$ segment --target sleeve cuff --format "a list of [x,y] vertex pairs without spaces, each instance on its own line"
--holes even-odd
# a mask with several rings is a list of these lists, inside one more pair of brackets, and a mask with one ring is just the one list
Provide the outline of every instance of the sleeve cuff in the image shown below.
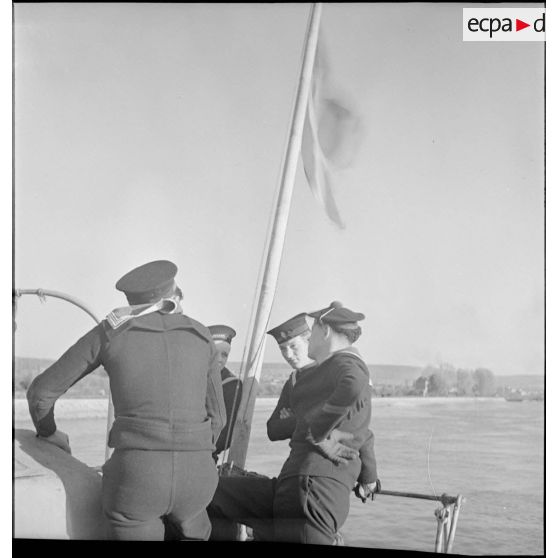
[[369,484],[373,483],[377,481],[377,476],[373,476],[370,474],[362,474],[358,477],[357,482],[361,484]]
[[311,444],[313,445],[317,445],[324,441],[327,436],[318,437],[319,439],[315,438],[312,432],[311,427],[308,427],[306,436],[306,440]]

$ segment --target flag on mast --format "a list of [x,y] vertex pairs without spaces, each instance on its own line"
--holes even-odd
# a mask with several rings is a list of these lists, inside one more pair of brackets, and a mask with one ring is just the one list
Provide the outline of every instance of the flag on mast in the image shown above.
[[320,40],[315,58],[311,88],[302,138],[301,153],[305,174],[312,192],[329,217],[339,228],[344,229],[345,225],[337,206],[333,192],[334,176],[336,172],[349,166],[352,162],[359,146],[363,130],[361,120],[357,114],[350,99],[333,86],[330,79],[329,64],[323,41]]

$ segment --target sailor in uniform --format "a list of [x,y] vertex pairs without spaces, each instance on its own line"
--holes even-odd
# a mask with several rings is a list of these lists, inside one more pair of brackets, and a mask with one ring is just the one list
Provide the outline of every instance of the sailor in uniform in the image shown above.
[[272,441],[290,439],[296,424],[296,418],[292,410],[292,393],[298,379],[317,364],[308,357],[307,351],[310,332],[307,315],[304,313],[300,313],[268,331],[267,333],[272,336],[277,342],[282,355],[285,360],[293,369],[282,389],[276,406],[267,422],[267,430],[268,438]]
[[226,418],[217,353],[209,329],[181,312],[182,293],[175,282],[176,264],[165,260],[157,260],[143,265],[124,275],[116,284],[116,288],[125,294],[129,305],[112,311],[102,322],[87,333],[63,354],[61,358],[34,379],[27,392],[30,414],[40,438],[70,452],[68,436],[57,429],[54,417],[55,401],[76,382],[102,365],[108,374],[114,406],[115,420],[110,431],[108,445],[115,450],[103,467],[102,497],[104,513],[109,523],[109,538],[120,540],[163,540],[164,530],[163,519],[169,519],[191,540],[208,540],[210,525],[205,509],[213,496],[218,477],[212,454]]
[[291,409],[295,418],[290,444],[291,451],[277,478],[221,477],[213,500],[209,508],[211,523],[224,533],[227,521],[235,521],[252,527],[256,539],[319,544],[335,544],[338,539],[337,532],[348,516],[351,491],[355,490],[360,499],[372,498],[379,488],[373,449],[373,434],[368,428],[371,416],[371,407],[368,368],[353,345],[360,334],[360,327],[357,322],[365,317],[337,304],[308,315],[314,319],[309,341],[308,356],[316,360],[317,366],[306,371],[296,382],[290,397]]
[[[336,543],[336,530],[340,529],[349,513],[351,490],[362,500],[374,499],[374,494],[380,490],[374,451],[374,435],[369,429],[371,418],[371,384],[368,368],[354,344],[361,334],[361,327],[358,322],[364,319],[364,314],[351,311],[336,300],[325,308],[307,315],[314,320],[308,342],[308,357],[315,360],[318,365],[296,382],[291,399],[297,422],[290,442],[291,452],[278,477],[300,485],[306,475],[312,481],[307,489],[299,489],[299,495],[304,494],[307,499],[298,522],[296,518],[297,510],[292,508],[292,520],[283,523],[287,532],[308,531],[312,542]],[[351,437],[342,439],[344,444],[358,451],[358,458],[341,465],[324,458],[323,452],[311,450],[329,438],[332,432],[349,433]],[[275,496],[276,501],[282,498],[286,501],[292,496],[286,491]]]
[[[308,356],[308,348],[311,331],[309,324],[309,315],[301,313],[267,332],[274,337],[284,358],[294,369],[283,387],[275,409],[267,422],[267,431],[270,441],[290,439],[294,432],[296,424],[296,417],[292,410],[292,400],[297,381],[316,367],[317,363]],[[365,479],[367,470],[376,471],[376,462],[374,448],[374,438],[372,434],[360,449],[359,454],[362,463],[361,474],[361,479]],[[353,492],[363,501],[367,501],[365,494],[373,499],[373,493],[365,483],[358,483]],[[336,544],[343,544],[343,539],[340,533],[336,533]]]
[[212,325],[208,327],[216,347],[221,376],[223,392],[226,410],[227,422],[220,435],[216,443],[216,449],[213,456],[216,461],[220,453],[229,448],[232,437],[232,428],[235,423],[238,410],[242,396],[242,382],[226,366],[231,348],[232,339],[236,336],[236,332],[233,328],[226,325]]

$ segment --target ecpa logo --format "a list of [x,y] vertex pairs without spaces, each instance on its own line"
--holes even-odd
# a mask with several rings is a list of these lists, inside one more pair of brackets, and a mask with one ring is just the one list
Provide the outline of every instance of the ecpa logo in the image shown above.
[[545,10],[541,8],[463,8],[463,41],[545,41]]

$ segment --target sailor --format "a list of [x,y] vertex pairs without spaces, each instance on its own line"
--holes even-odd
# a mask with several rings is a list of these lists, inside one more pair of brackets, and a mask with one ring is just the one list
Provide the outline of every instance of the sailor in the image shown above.
[[218,488],[209,509],[212,524],[224,532],[228,521],[236,521],[252,527],[255,535],[262,540],[319,544],[334,544],[338,541],[337,531],[343,524],[349,512],[351,490],[355,489],[358,496],[365,500],[379,490],[375,460],[372,454],[367,456],[365,466],[359,452],[367,453],[371,447],[372,434],[368,428],[371,416],[371,409],[368,368],[353,345],[362,331],[358,323],[364,316],[344,308],[337,302],[327,308],[308,315],[314,318],[307,355],[319,364],[301,376],[297,381],[291,395],[291,409],[295,417],[295,424],[290,443],[291,451],[278,477],[271,479],[234,476],[220,478]]
[[232,327],[225,325],[212,325],[208,327],[217,350],[217,359],[220,367],[221,378],[227,418],[227,422],[220,435],[216,443],[216,449],[213,455],[216,462],[219,454],[230,447],[232,436],[232,428],[235,423],[238,410],[242,396],[242,382],[226,366],[231,349],[232,339],[236,336],[236,332]]
[[[303,377],[293,392],[292,403],[298,420],[290,442],[291,452],[280,473],[282,478],[299,478],[305,471],[313,480],[313,489],[327,511],[323,521],[312,526],[326,539],[335,536],[334,524],[339,530],[348,516],[351,490],[362,500],[374,499],[374,494],[382,490],[377,474],[373,434],[369,429],[371,418],[371,385],[368,367],[354,344],[363,332],[359,323],[366,317],[361,313],[351,311],[335,300],[327,307],[307,315],[314,319],[308,344],[308,357],[316,361],[317,367]],[[321,445],[334,428],[339,431],[352,433],[352,438],[344,440],[344,444],[359,451],[359,459],[352,460],[343,466],[336,466],[319,454],[308,450],[305,444]]]
[[55,362],[32,382],[27,393],[30,413],[39,437],[70,453],[69,437],[57,429],[54,417],[54,404],[73,384],[102,365],[108,374],[114,406],[115,420],[110,431],[108,445],[115,450],[103,467],[103,511],[109,523],[109,538],[120,540],[163,540],[164,532],[163,518],[168,518],[193,540],[208,540],[210,524],[205,511],[217,484],[217,471],[211,455],[225,420],[225,410],[216,350],[208,328],[183,313],[181,308],[182,292],[175,282],[177,267],[171,261],[159,260],[137,267],[118,280],[115,288],[126,295],[128,306],[115,309],[98,325],[82,337]]
[[[267,428],[268,436],[271,441],[290,439],[294,432],[296,424],[296,417],[292,410],[294,393],[297,388],[296,385],[304,377],[317,367],[317,362],[308,356],[308,349],[311,332],[308,322],[310,321],[308,314],[301,313],[267,332],[274,337],[285,360],[294,369],[282,389],[276,407],[267,422]],[[377,476],[373,433],[371,432],[366,441],[360,448],[359,455],[361,462],[361,472],[353,491],[364,502],[369,498],[374,499],[375,485],[369,485],[368,480]],[[371,396],[371,391],[364,393],[363,398],[355,405],[359,407],[364,406]],[[342,544],[342,536],[337,532],[336,539],[336,544]]]
[[[293,432],[297,421],[291,408],[291,393],[297,379],[309,369],[315,367],[316,363],[308,358],[307,351],[310,330],[305,313],[300,313],[267,332],[274,337],[278,344],[283,358],[294,369],[283,387],[277,404],[267,423],[268,438],[272,441],[289,439]],[[221,526],[220,538],[234,538],[236,533],[235,525],[228,524],[227,526]],[[265,529],[262,533],[252,530],[254,540],[265,540],[273,537]],[[227,402],[227,394],[224,387],[225,404]]]
[[282,355],[285,360],[293,369],[282,389],[276,406],[267,422],[267,430],[268,436],[271,441],[290,439],[296,424],[296,418],[292,410],[292,392],[298,379],[317,364],[308,357],[308,342],[310,335],[310,329],[306,313],[300,313],[268,331],[268,332],[277,342]]

